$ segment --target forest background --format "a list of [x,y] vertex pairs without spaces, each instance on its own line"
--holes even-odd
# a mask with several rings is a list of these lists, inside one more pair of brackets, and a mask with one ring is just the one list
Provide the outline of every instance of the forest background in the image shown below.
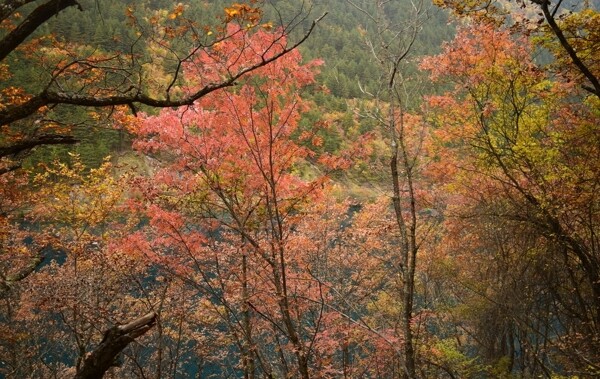
[[181,377],[306,378],[580,378],[600,376],[600,216],[598,188],[600,184],[600,21],[598,1],[388,1],[374,0],[199,2],[36,1],[6,0],[1,6],[0,53],[0,376],[11,378]]

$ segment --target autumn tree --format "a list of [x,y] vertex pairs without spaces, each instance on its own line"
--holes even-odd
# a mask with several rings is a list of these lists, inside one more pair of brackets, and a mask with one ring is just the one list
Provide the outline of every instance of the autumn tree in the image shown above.
[[417,258],[427,233],[423,233],[431,222],[435,223],[435,218],[423,217],[422,210],[431,207],[427,203],[426,197],[418,192],[427,190],[427,185],[423,175],[425,156],[422,147],[426,140],[427,126],[420,117],[409,114],[409,108],[415,106],[414,98],[418,97],[418,82],[411,78],[405,77],[413,47],[426,15],[424,2],[411,2],[407,10],[407,15],[401,19],[391,19],[388,15],[390,4],[385,1],[368,2],[347,0],[356,8],[366,14],[370,22],[366,26],[365,37],[366,47],[372,54],[372,58],[379,64],[381,87],[368,93],[374,98],[374,105],[361,116],[375,119],[379,125],[379,132],[385,144],[389,146],[389,175],[391,207],[395,222],[392,230],[386,228],[388,234],[394,238],[397,251],[391,250],[387,252],[391,258],[389,275],[397,279],[389,280],[395,283],[396,295],[391,297],[399,299],[400,311],[394,315],[402,326],[401,330],[396,330],[398,340],[402,348],[397,350],[401,357],[401,369],[394,375],[408,378],[417,378],[419,369],[417,333],[415,327],[416,308],[415,299],[417,291]]
[[[325,287],[311,276],[319,251],[328,249],[328,238],[310,239],[305,234],[311,224],[305,221],[308,216],[316,218],[313,203],[320,203],[325,179],[303,180],[298,171],[311,158],[332,169],[342,167],[346,160],[326,154],[318,158],[310,148],[321,144],[317,125],[296,135],[300,116],[310,105],[299,96],[299,91],[314,83],[315,68],[320,62],[302,63],[298,51],[293,51],[248,76],[237,88],[215,91],[211,97],[198,101],[190,108],[162,111],[159,115],[122,119],[138,137],[135,147],[146,154],[155,164],[150,178],[139,182],[138,208],[149,218],[149,225],[127,239],[125,245],[130,254],[144,254],[167,276],[184,282],[196,289],[195,300],[204,303],[219,321],[219,326],[207,334],[221,334],[223,362],[222,370],[241,373],[249,379],[260,375],[308,378],[319,373],[315,368],[327,366],[316,354],[321,339],[327,294]],[[183,68],[188,82],[183,91],[192,92],[218,77],[221,65],[233,67],[258,58],[267,46],[275,56],[285,50],[286,42],[279,39],[279,33],[263,30],[248,36],[236,32],[240,27],[231,25],[228,32],[235,37],[221,42],[211,54],[202,54]]]
[[[453,88],[441,96],[431,96],[428,101],[440,143],[439,158],[441,180],[450,182],[452,218],[446,246],[456,259],[466,259],[460,283],[481,308],[480,319],[465,329],[486,352],[482,355],[504,361],[504,371],[521,371],[525,375],[549,375],[556,371],[597,373],[597,355],[599,302],[598,273],[599,257],[597,249],[598,205],[597,187],[600,170],[597,164],[598,144],[598,104],[596,95],[565,76],[557,76],[534,61],[532,55],[533,48],[529,40],[493,23],[474,23],[464,27],[440,55],[423,60],[422,67],[430,71],[433,79],[453,84]],[[466,266],[470,258],[487,262],[470,268]]]

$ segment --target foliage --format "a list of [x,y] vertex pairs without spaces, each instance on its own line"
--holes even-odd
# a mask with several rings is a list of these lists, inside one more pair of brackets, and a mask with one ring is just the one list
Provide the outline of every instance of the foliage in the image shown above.
[[[411,3],[416,14],[406,19],[408,2],[347,0],[303,2],[300,14],[296,3],[279,1],[168,3],[161,0],[134,4],[81,2],[84,13],[68,0],[46,0],[3,11],[0,53],[8,51],[0,67],[0,120],[4,120],[0,136],[0,377],[85,377],[83,368],[120,322],[151,314],[152,324],[132,341],[105,377],[482,378],[597,376],[600,371],[600,263],[598,233],[600,165],[596,3],[532,1],[436,1],[459,17],[456,35],[427,58],[417,59],[434,33],[448,35],[426,25],[427,3]],[[58,1],[58,17],[43,21],[13,48],[8,37],[47,2]],[[295,44],[313,30],[305,15],[331,11],[300,51]]]
[[[598,309],[597,267],[598,257],[594,241],[598,220],[593,210],[599,205],[594,189],[597,184],[599,169],[596,164],[599,144],[595,132],[598,114],[574,83],[553,78],[530,59],[532,49],[525,38],[513,38],[507,30],[498,29],[490,24],[475,24],[460,31],[452,45],[447,45],[443,54],[424,60],[422,67],[430,70],[433,79],[443,78],[455,84],[454,89],[443,95],[428,98],[442,153],[439,157],[440,172],[455,197],[447,206],[455,217],[449,220],[447,237],[448,253],[462,260],[469,250],[474,258],[483,260],[480,267],[494,267],[493,271],[466,270],[459,280],[472,294],[474,302],[484,304],[472,308],[477,323],[488,317],[503,331],[491,336],[490,322],[466,327],[473,333],[486,333],[477,337],[483,356],[494,357],[506,355],[510,357],[509,372],[516,369],[533,376],[539,370],[558,370],[541,362],[558,360],[567,367],[567,359],[581,367],[582,362],[595,361],[596,337],[582,341],[576,336],[582,334],[596,336]],[[527,353],[518,351],[524,345],[531,346]],[[508,299],[517,294],[521,300],[517,302]],[[565,330],[555,326],[558,321]]]
[[[300,115],[309,105],[298,96],[298,90],[314,81],[314,69],[320,62],[301,65],[300,53],[292,52],[271,65],[257,71],[235,90],[218,91],[209,99],[197,103],[190,109],[166,110],[155,116],[143,118],[129,128],[140,137],[135,147],[154,156],[160,161],[151,179],[143,184],[139,206],[149,219],[149,227],[131,236],[125,246],[147,256],[168,275],[192,283],[197,291],[195,296],[222,310],[218,314],[220,327],[233,337],[232,345],[222,347],[236,364],[227,370],[241,370],[252,377],[257,372],[308,377],[315,344],[319,339],[324,291],[310,276],[305,267],[310,264],[301,231],[303,217],[309,213],[310,201],[318,201],[322,178],[306,183],[290,173],[300,161],[314,154],[311,150],[294,142],[290,137],[295,133]],[[218,59],[248,61],[266,45],[279,44],[272,33],[261,31],[248,37],[241,35],[222,42],[218,47],[218,55],[203,55],[186,67],[191,92],[199,84],[194,80],[211,80],[221,63]],[[310,129],[301,132],[297,138],[317,147],[320,143],[314,131]],[[273,349],[280,351],[281,361],[268,353]],[[322,156],[329,163],[336,165],[335,158]]]
[[[0,156],[23,154],[38,146],[75,143],[73,128],[96,126],[106,127],[117,106],[125,106],[135,114],[138,107],[152,107],[156,108],[188,106],[198,99],[218,89],[232,85],[245,74],[265,65],[298,47],[317,25],[315,20],[297,40],[286,45],[277,44],[277,54],[272,54],[272,46],[266,46],[258,60],[218,67],[222,71],[193,92],[180,92],[182,68],[200,54],[214,54],[218,49],[218,44],[232,37],[227,25],[242,26],[234,32],[242,35],[261,28],[271,29],[279,35],[279,42],[284,41],[294,27],[273,28],[273,23],[261,23],[263,12],[253,1],[224,8],[218,22],[203,25],[187,17],[185,5],[179,4],[160,10],[143,8],[140,12],[133,6],[122,8],[119,17],[127,27],[125,33],[118,37],[113,34],[110,42],[103,46],[90,44],[90,40],[76,33],[60,37],[54,34],[42,34],[52,15],[63,16],[68,24],[74,16],[68,11],[83,10],[82,5],[72,0],[49,0],[40,4],[34,4],[30,1],[10,1],[2,11],[2,26],[5,31],[0,42],[0,59],[2,66],[3,85],[0,91],[0,125],[2,132]],[[118,3],[110,3],[108,14],[113,17],[116,8]],[[111,22],[104,24],[108,29],[115,21],[111,17]],[[300,10],[296,17],[308,17]],[[19,11],[29,12],[23,17]],[[38,80],[27,80],[34,75]],[[95,4],[85,4],[94,9]]]

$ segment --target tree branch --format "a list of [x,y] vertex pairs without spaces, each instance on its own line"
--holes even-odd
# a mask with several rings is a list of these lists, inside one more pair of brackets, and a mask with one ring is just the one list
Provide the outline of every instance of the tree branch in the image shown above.
[[5,157],[11,155],[16,155],[20,153],[31,149],[37,146],[44,145],[71,144],[78,142],[75,138],[71,136],[53,135],[43,135],[36,138],[22,140],[5,147],[0,147],[0,158]]
[[[42,248],[37,255],[32,257],[28,265],[23,268],[16,273],[8,276],[4,279],[0,278],[0,295],[4,293],[5,291],[9,291],[14,283],[16,283],[26,278],[32,273],[43,263],[45,259],[45,255],[43,253],[44,248]],[[2,174],[0,171],[0,175]]]
[[4,58],[14,50],[29,36],[40,26],[53,16],[56,15],[66,8],[73,6],[77,6],[81,11],[81,7],[76,0],[49,0],[48,2],[41,5],[31,12],[26,19],[0,41],[0,61],[4,60]]
[[600,98],[600,82],[597,77],[593,74],[585,64],[579,57],[574,49],[567,39],[559,25],[556,22],[554,16],[549,9],[550,0],[530,0],[534,3],[540,6],[545,18],[554,34],[555,34],[564,50],[567,52],[573,63],[584,76],[589,80],[593,87],[593,88],[585,85],[581,87]]
[[108,107],[122,105],[132,106],[134,104],[140,104],[158,108],[177,107],[191,105],[197,100],[217,90],[235,85],[237,80],[249,73],[269,64],[294,50],[308,38],[320,20],[325,17],[326,13],[313,21],[309,29],[302,38],[292,45],[284,48],[278,53],[268,58],[263,58],[255,64],[242,69],[219,82],[210,83],[193,94],[177,99],[161,99],[149,96],[143,93],[143,89],[138,87],[128,93],[102,97],[90,95],[84,95],[47,90],[33,97],[23,104],[8,106],[0,111],[0,125],[6,125],[25,118],[33,114],[40,108],[47,105],[66,104],[79,106],[102,107]]
[[86,357],[81,368],[73,379],[101,379],[106,371],[113,365],[118,354],[137,338],[143,335],[155,325],[157,320],[157,316],[153,311],[125,325],[118,325],[111,328],[105,332],[103,339],[95,350]]
[[13,164],[6,167],[4,167],[0,168],[0,176],[10,172],[15,171],[21,168],[21,164],[17,163],[18,164]]
[[35,1],[36,0],[5,0],[0,7],[0,21],[3,21],[12,15],[14,11],[25,5]]

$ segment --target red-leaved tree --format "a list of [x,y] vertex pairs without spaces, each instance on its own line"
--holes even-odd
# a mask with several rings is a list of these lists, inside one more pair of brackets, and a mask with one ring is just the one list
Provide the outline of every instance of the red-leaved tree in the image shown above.
[[[315,135],[317,129],[300,132],[298,126],[300,115],[311,105],[299,97],[299,91],[313,84],[317,61],[302,65],[300,53],[293,51],[267,66],[256,70],[236,87],[218,91],[186,108],[162,111],[158,116],[145,116],[128,125],[138,137],[135,147],[146,154],[153,168],[149,179],[139,179],[137,197],[131,204],[148,218],[148,224],[125,240],[123,248],[133,254],[143,255],[166,275],[188,284],[197,290],[190,300],[211,309],[219,326],[205,332],[222,342],[220,353],[226,356],[220,362],[234,362],[220,370],[237,369],[250,379],[256,375],[309,377],[316,367],[326,364],[316,358],[324,320],[327,289],[310,274],[319,261],[315,256],[328,249],[328,237],[306,238],[310,229],[304,221],[308,216],[315,217],[326,179],[320,174],[313,181],[301,177],[300,164],[319,159],[325,164],[337,168],[346,161],[330,156],[316,157],[309,147],[321,143]],[[187,86],[182,90],[193,92],[218,76],[222,67],[240,68],[248,62],[270,58],[261,51],[277,54],[285,48],[285,42],[266,30],[250,35],[237,32],[239,26],[230,26],[231,38],[222,42],[209,54],[202,54],[185,67]]]

